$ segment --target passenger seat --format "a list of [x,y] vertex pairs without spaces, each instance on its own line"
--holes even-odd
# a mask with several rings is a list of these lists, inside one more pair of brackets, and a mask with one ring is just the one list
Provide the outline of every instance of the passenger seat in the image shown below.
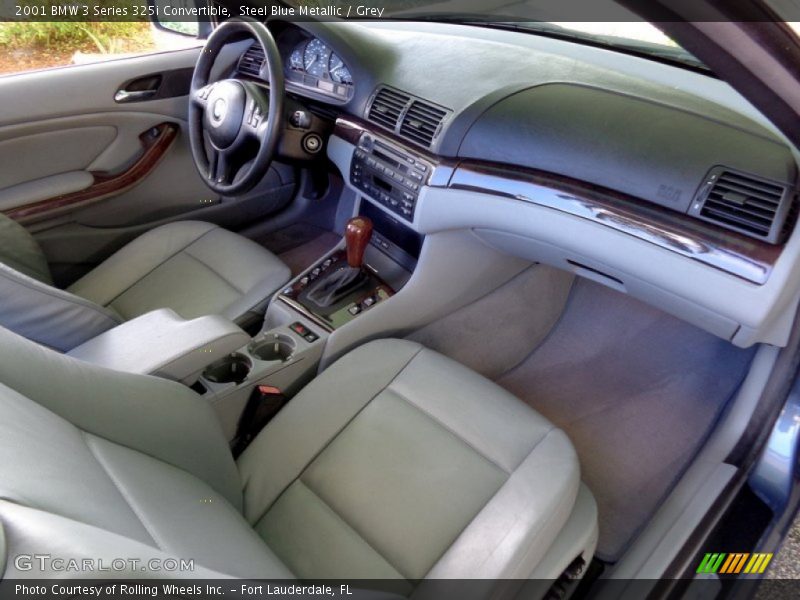
[[[384,340],[369,343],[345,355],[292,399],[235,462],[209,402],[181,384],[157,378],[111,371],[54,352],[0,328],[0,517],[9,556],[46,553],[77,558],[127,557],[195,559],[194,572],[157,573],[153,576],[348,579],[390,579],[394,591],[408,596],[426,579],[501,579],[557,576],[571,563],[590,560],[597,534],[596,507],[581,484],[577,455],[565,434],[523,403],[494,384],[447,358],[410,341]],[[4,578],[65,576],[49,569],[22,572],[8,559]],[[114,577],[130,577],[134,572],[120,571]]]

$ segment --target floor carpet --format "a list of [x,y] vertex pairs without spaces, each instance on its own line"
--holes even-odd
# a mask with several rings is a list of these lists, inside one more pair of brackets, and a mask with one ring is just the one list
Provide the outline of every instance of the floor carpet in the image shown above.
[[278,230],[269,232],[253,238],[253,241],[260,244],[273,253],[278,255],[315,239],[328,231],[316,225],[304,222],[297,222]]
[[284,250],[277,255],[290,268],[294,277],[312,265],[320,258],[330,250],[340,241],[341,237],[331,232],[320,230],[318,234],[310,240],[304,241],[299,244]]
[[598,503],[600,523],[598,558],[615,561],[657,508],[704,441],[727,402],[741,382],[754,352],[740,349],[693,326],[616,291],[585,280],[576,281],[561,318],[544,341],[518,366],[496,381],[566,431],[575,446],[581,462],[583,480],[592,491]]
[[547,336],[562,315],[574,278],[572,274],[543,265],[537,264],[528,268],[494,291],[478,300],[431,323],[411,334],[408,338],[457,361],[490,379],[496,379],[523,361]]

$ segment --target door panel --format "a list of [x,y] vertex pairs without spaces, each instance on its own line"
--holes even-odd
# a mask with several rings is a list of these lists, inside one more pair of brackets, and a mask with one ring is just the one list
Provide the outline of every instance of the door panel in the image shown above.
[[[278,209],[290,200],[294,182],[285,169],[272,170],[257,191],[258,201],[253,198],[220,198],[208,189],[195,169],[188,142],[187,115],[187,76],[197,60],[199,47],[83,65],[0,77],[0,97],[8,99],[0,105],[0,209],[27,226],[41,243],[58,283],[66,284],[144,231],[170,221],[195,218],[215,222],[235,231]],[[136,169],[147,158],[149,133],[156,127],[168,125],[176,130],[167,150],[147,169]],[[235,43],[224,50],[214,69],[217,74],[232,68],[243,48]],[[119,101],[119,92],[143,86],[156,89],[152,95]],[[113,190],[96,186],[116,179],[127,183]],[[133,183],[123,177],[133,170],[140,175]],[[60,208],[50,211],[48,200],[63,202]]]
[[[140,150],[133,160],[127,161],[130,166],[117,168],[109,172],[87,169],[81,172],[89,175],[92,183],[87,187],[73,191],[63,191],[55,195],[36,202],[31,202],[6,211],[6,215],[24,224],[48,221],[63,214],[73,214],[78,220],[80,212],[109,198],[124,195],[124,192],[139,185],[150,176],[164,157],[169,153],[177,135],[179,128],[176,123],[161,123],[148,129],[139,136]],[[33,186],[38,187],[39,179],[7,189],[11,190]],[[75,175],[79,173],[67,173],[46,178],[48,180],[66,180],[68,175]]]
[[118,134],[114,125],[97,125],[48,131],[44,130],[37,133],[27,133],[24,128],[12,128],[0,131],[0,164],[15,165],[14,170],[4,170],[0,179],[0,195],[17,185],[53,175],[73,171],[87,170],[91,164],[109,145]]

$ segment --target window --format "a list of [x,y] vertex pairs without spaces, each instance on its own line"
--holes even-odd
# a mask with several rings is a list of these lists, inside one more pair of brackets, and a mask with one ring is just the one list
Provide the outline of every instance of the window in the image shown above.
[[152,52],[157,52],[178,49],[197,45],[201,43],[197,38],[198,26],[197,22],[163,22],[157,26],[148,20],[124,21],[39,22],[33,17],[27,20],[0,22],[0,76],[39,69],[97,62]]

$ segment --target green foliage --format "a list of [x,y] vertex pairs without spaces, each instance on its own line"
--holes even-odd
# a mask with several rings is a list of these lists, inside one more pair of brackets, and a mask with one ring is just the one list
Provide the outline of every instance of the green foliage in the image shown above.
[[[0,51],[33,48],[55,50],[59,52],[71,52],[79,50],[104,53],[116,53],[139,47],[146,41],[150,26],[149,22],[121,21],[107,20],[94,22],[74,21],[46,22],[35,19],[5,22],[0,23]],[[123,1],[109,0],[94,0],[90,5],[116,6],[138,4],[143,2],[134,0]],[[20,5],[50,6],[61,3],[56,0],[25,0]]]
[[159,21],[160,26],[170,31],[194,37],[198,36],[199,28],[197,21]]
[[63,51],[71,51],[91,49],[101,53],[112,53],[124,51],[125,47],[141,40],[141,36],[149,31],[149,23],[132,22],[4,22],[0,24],[0,45],[9,49],[24,48],[57,48]]

